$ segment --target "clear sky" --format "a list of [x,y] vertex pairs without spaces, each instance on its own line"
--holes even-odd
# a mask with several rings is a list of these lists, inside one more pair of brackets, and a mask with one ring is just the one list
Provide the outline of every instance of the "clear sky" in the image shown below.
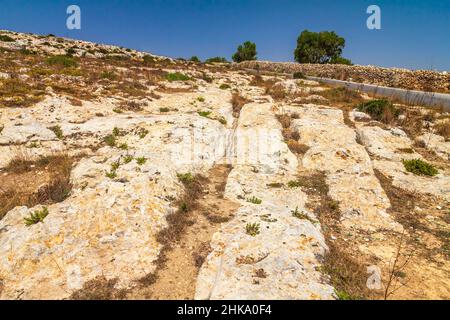
[[[188,57],[196,55],[203,59],[214,56],[224,56],[229,59],[239,44],[247,40],[256,42],[260,60],[292,61],[297,37],[305,28],[313,31],[334,30],[348,41],[343,55],[358,64],[404,67],[414,69],[427,69],[450,70],[450,0],[246,0],[44,0],[0,0],[0,29],[46,34],[52,33],[56,35],[133,48],[171,57]],[[82,12],[82,30],[70,31],[66,29],[66,7],[71,4],[80,5]],[[367,15],[366,10],[371,3],[380,6],[382,11],[382,30],[368,30],[366,26]]]

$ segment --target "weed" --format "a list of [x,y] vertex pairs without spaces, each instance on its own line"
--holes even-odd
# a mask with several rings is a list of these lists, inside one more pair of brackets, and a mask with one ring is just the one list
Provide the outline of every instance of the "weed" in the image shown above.
[[140,166],[145,164],[147,160],[145,157],[139,157],[135,159],[137,160],[136,161],[139,166],[140,164]]
[[47,207],[43,207],[42,210],[37,210],[30,214],[30,217],[24,218],[25,224],[28,227],[33,225],[39,223],[43,222],[46,217],[48,216],[49,212]]
[[428,176],[434,176],[438,174],[438,170],[432,165],[420,159],[414,159],[412,160],[404,160],[402,161],[404,165],[404,166],[407,171],[417,175]]
[[266,185],[269,187],[272,188],[281,188],[285,185],[282,183],[270,183]]
[[118,160],[114,162],[111,165],[111,172],[115,171],[119,168],[121,164],[120,165],[120,160]]
[[107,173],[105,174],[107,178],[111,179],[115,179],[117,176],[117,175],[116,171],[113,170],[109,172],[105,172]]
[[181,81],[189,81],[191,78],[188,76],[178,72],[174,73],[170,73],[166,75],[166,79],[170,82]]
[[231,88],[230,85],[226,84],[221,84],[219,88],[222,90],[226,90]]
[[224,117],[220,117],[217,119],[221,124],[226,126],[227,125],[227,121]]
[[125,143],[123,143],[119,145],[119,149],[124,150],[125,150],[125,151],[129,149],[128,145]]
[[144,139],[148,134],[150,132],[146,129],[140,129],[138,132],[138,134],[140,138],[140,139]]
[[301,72],[296,72],[293,74],[293,78],[296,79],[306,79],[306,76]]
[[162,113],[165,113],[170,112],[170,109],[166,107],[163,107],[158,110]]
[[104,139],[104,142],[110,147],[115,147],[117,142],[116,141],[116,136],[113,134],[109,134],[111,135],[107,135]]
[[194,178],[191,173],[186,173],[182,174],[177,174],[177,176],[180,182],[181,182],[185,185],[187,185],[194,181]]
[[307,220],[314,224],[318,222],[316,221],[315,221],[308,216],[308,215],[304,213],[299,211],[297,206],[295,210],[291,210],[292,215],[297,218],[301,220]]
[[387,100],[383,99],[379,100],[374,100],[360,104],[357,109],[362,112],[369,114],[374,120],[380,121],[388,124],[390,123],[399,116],[400,112],[397,108],[395,108],[393,104]]
[[47,128],[52,131],[58,139],[62,140],[64,136],[63,132],[60,126],[58,125],[54,126]]
[[247,202],[254,204],[257,204],[258,205],[262,203],[262,200],[257,198],[253,196],[253,197],[247,199]]
[[255,237],[256,235],[260,234],[260,224],[258,223],[248,223],[246,226],[246,233],[251,236]]
[[203,117],[208,118],[211,114],[211,112],[209,111],[199,111],[198,114],[199,115]]
[[288,183],[288,187],[292,189],[294,188],[298,188],[302,186],[301,182],[297,180],[298,181],[289,181]]
[[205,102],[205,98],[200,96],[200,97],[197,98],[197,101],[202,102],[200,103]]
[[130,155],[128,155],[124,157],[124,163],[127,164],[131,163],[133,161],[134,157]]

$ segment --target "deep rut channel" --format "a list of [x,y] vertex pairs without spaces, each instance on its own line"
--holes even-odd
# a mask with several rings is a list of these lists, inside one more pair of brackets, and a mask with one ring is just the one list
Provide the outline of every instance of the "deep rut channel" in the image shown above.
[[206,257],[210,252],[210,244],[212,237],[222,223],[229,221],[234,215],[240,205],[223,197],[227,179],[232,167],[225,165],[217,165],[208,172],[207,178],[202,186],[202,191],[198,198],[198,205],[195,210],[188,212],[187,225],[178,241],[165,251],[164,260],[150,281],[149,285],[144,285],[130,293],[128,299],[180,300],[187,299],[194,299],[197,277],[200,268]]

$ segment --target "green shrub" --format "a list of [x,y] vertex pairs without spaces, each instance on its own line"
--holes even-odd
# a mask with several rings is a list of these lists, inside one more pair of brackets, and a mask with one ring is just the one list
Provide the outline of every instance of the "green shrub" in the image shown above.
[[362,112],[369,114],[374,120],[385,122],[390,122],[393,118],[397,118],[401,112],[396,108],[394,107],[392,103],[385,99],[380,100],[374,100],[360,104],[357,109]]
[[247,202],[259,205],[260,204],[262,203],[262,200],[257,198],[253,196],[253,197],[247,199]]
[[66,68],[74,68],[78,66],[78,64],[76,60],[72,57],[65,55],[58,55],[50,57],[45,62],[49,65],[56,66]]
[[48,216],[49,212],[47,207],[43,207],[42,210],[38,210],[30,214],[30,217],[24,218],[25,224],[27,226],[31,226],[38,223],[43,222],[46,217]]
[[340,300],[359,300],[359,298],[355,297],[354,297],[348,293],[344,291],[340,290],[336,290],[335,293],[339,301]]
[[77,51],[73,48],[68,48],[66,52],[67,56],[74,56],[72,55],[76,54]]
[[156,58],[149,55],[145,55],[143,58],[145,64],[151,64],[156,62]]
[[210,58],[206,60],[205,59],[205,63],[209,64],[214,63],[227,63],[229,62],[225,59],[227,58],[221,57],[214,57]]
[[259,234],[260,234],[260,224],[258,223],[248,223],[246,226],[246,233],[249,235],[254,237],[255,236]]
[[296,72],[293,74],[293,78],[296,79],[306,79],[306,76],[301,72]]
[[226,84],[221,84],[219,88],[223,90],[226,90],[231,88],[230,85]]
[[163,107],[158,110],[162,113],[165,113],[170,112],[170,109],[166,107]]
[[197,101],[202,102],[200,103],[205,102],[205,98],[201,96],[199,96],[198,98],[197,96]]
[[124,150],[128,150],[129,148],[127,144],[126,143],[122,143],[121,145],[120,143],[119,149]]
[[404,166],[407,171],[417,175],[428,176],[434,176],[438,174],[438,170],[433,166],[419,159],[414,159],[412,160],[404,160],[402,161],[404,165]]
[[7,35],[2,35],[4,34],[0,35],[0,41],[7,42],[15,42],[15,40],[9,36]]
[[197,56],[193,56],[188,60],[192,62],[197,62],[197,63],[201,62],[199,58]]
[[116,136],[113,134],[109,134],[111,135],[107,135],[104,139],[104,142],[110,147],[115,147],[116,145]]
[[181,73],[177,72],[173,73],[170,73],[166,75],[166,79],[170,82],[181,81],[187,81],[191,79],[190,77]]
[[179,181],[186,185],[189,184],[194,181],[194,178],[191,173],[186,173],[182,174],[177,174]]
[[63,132],[60,126],[58,125],[54,126],[47,128],[52,131],[58,139],[62,140],[64,136],[63,133]]

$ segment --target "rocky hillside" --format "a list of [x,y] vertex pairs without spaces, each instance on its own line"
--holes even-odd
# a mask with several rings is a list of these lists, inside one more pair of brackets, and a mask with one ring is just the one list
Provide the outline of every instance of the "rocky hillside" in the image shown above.
[[0,32],[0,299],[404,299],[450,299],[450,142],[449,115],[419,106],[407,106],[372,100],[369,96],[304,80],[293,80],[278,76],[251,75],[235,65],[194,63],[155,56],[133,50],[47,36]]

